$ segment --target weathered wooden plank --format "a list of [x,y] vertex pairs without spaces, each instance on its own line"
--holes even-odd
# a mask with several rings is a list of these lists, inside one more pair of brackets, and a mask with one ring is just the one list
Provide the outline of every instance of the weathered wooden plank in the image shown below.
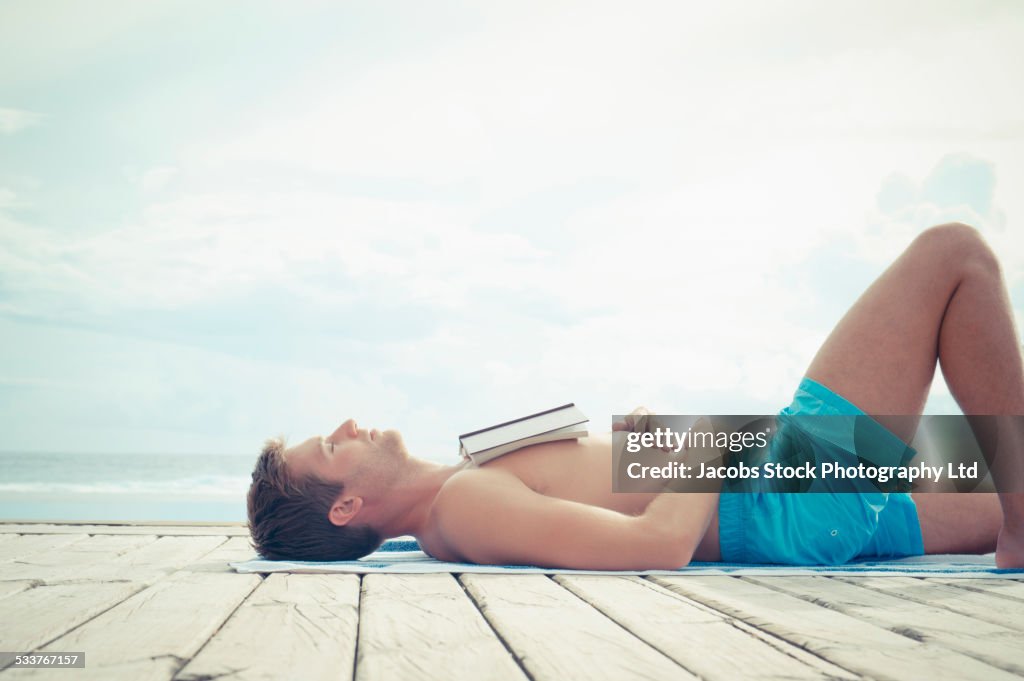
[[231,537],[212,552],[189,562],[181,567],[181,571],[196,572],[214,572],[235,574],[235,570],[229,566],[231,562],[241,562],[251,559],[254,553],[247,537]]
[[688,597],[693,598],[806,649],[846,669],[879,679],[919,678],[925,668],[931,680],[945,679],[984,678],[988,680],[1016,678],[1013,674],[963,654],[933,644],[923,643],[876,625],[740,578],[711,576],[701,577],[659,577],[650,579]]
[[[46,643],[122,601],[176,568],[203,557],[224,540],[220,537],[172,537],[146,542],[144,537],[89,538],[93,545],[73,556],[47,556],[45,563],[32,565],[32,572],[48,583],[3,601],[5,616],[3,634],[20,646],[3,650],[28,650]],[[236,550],[229,558],[234,559],[242,553]],[[223,569],[227,571],[226,562],[221,561]],[[101,545],[104,551],[95,550]]]
[[[18,580],[20,581],[0,582],[0,599],[16,594],[38,585],[37,581],[31,580]],[[3,608],[2,604],[0,604],[0,608]]]
[[992,593],[1003,599],[1013,599],[1019,601],[1024,601],[1024,580],[996,579],[980,578],[964,579],[942,578],[930,578],[928,580],[954,586],[958,588],[986,593]]
[[356,681],[374,681],[378,679],[408,679],[450,681],[516,680],[524,681],[528,679],[451,574],[396,575],[371,574],[363,577],[356,670]]
[[1001,625],[1020,631],[1024,631],[1024,606],[1007,607],[1009,601],[994,593],[959,588],[959,584],[968,580],[959,580],[954,584],[943,583],[933,579],[898,577],[880,577],[832,578],[863,587],[872,589],[927,605],[932,605],[954,611],[974,618]]
[[[150,679],[166,681],[199,650],[261,580],[258,575],[245,575],[222,572],[200,572],[182,570],[142,590],[43,647],[42,651],[86,650],[86,669],[75,669],[75,679],[98,679],[113,681],[124,679],[139,681]],[[50,670],[8,670],[12,678],[46,678]]]
[[344,681],[352,678],[358,625],[359,579],[358,575],[328,575],[272,574],[253,592],[208,643],[175,677],[178,681],[196,681],[224,677],[237,681],[291,679]]
[[567,590],[544,575],[503,575],[466,573],[459,578],[484,616],[530,676],[537,681],[583,678],[592,681],[603,679],[619,681],[623,678],[654,679],[693,679],[697,678],[671,659],[630,633]]
[[0,620],[0,649],[7,651],[30,651],[51,641],[145,588],[143,583],[121,581],[117,582],[42,585],[11,596],[2,601],[3,616]]
[[0,533],[27,534],[85,534],[96,535],[109,534],[175,536],[207,536],[211,535],[228,536],[249,536],[248,530],[245,526],[233,525],[161,525],[157,524],[135,525],[69,524],[0,524]]
[[225,541],[225,537],[215,536],[176,537],[130,536],[93,536],[84,541],[73,544],[68,549],[37,555],[0,568],[0,579],[35,579],[49,584],[84,581],[105,581],[114,580],[150,582],[206,554]]
[[[6,535],[9,539],[0,546],[0,564],[9,562],[32,554],[59,549],[86,538],[86,534],[76,535],[64,534],[66,535]],[[4,569],[0,565],[0,570]]]
[[649,581],[634,577],[559,575],[555,580],[628,630],[703,679],[819,679],[825,676],[835,679],[854,679],[859,677],[774,637],[767,637],[751,627]]
[[152,582],[201,558],[225,543],[226,538],[221,536],[173,536],[159,538],[132,551],[126,552],[105,563],[95,563],[81,567],[70,575],[61,577],[63,580],[90,581],[117,579]]
[[157,537],[150,535],[139,536],[107,536],[87,537],[68,545],[51,550],[36,552],[12,562],[0,566],[0,581],[34,579],[49,582],[71,579],[81,570],[117,560],[126,553],[156,541]]
[[997,624],[983,621],[939,607],[924,604],[826,577],[809,576],[780,579],[751,577],[746,579],[874,624],[919,641],[940,645],[976,658],[990,664],[1019,674],[1024,673],[1024,649],[1019,631]]

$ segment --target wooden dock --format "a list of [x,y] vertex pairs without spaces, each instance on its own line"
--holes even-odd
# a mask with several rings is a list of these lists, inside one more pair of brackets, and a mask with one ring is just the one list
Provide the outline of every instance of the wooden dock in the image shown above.
[[989,579],[790,577],[640,577],[511,575],[245,575],[232,572],[227,562],[253,557],[242,525],[0,523],[0,651],[85,651],[85,669],[4,669],[0,680],[27,678],[128,680],[281,679],[480,681],[487,678],[527,681],[662,679],[1006,679],[1024,676],[1024,582]]

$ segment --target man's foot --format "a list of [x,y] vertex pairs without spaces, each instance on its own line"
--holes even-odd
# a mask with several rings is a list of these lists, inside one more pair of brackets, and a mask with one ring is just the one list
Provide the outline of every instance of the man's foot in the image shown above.
[[1004,525],[998,536],[995,558],[997,568],[1024,568],[1024,529],[1013,531],[1008,530]]

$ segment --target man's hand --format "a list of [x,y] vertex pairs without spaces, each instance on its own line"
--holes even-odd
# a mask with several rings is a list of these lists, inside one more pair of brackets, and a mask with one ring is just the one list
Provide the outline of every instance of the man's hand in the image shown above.
[[638,406],[629,414],[624,417],[625,421],[614,422],[612,426],[612,431],[645,432],[649,423],[650,417],[654,415],[649,409],[643,406]]
[[[624,417],[625,421],[613,422],[612,427],[612,431],[638,432],[653,432],[660,428],[665,430],[666,426],[653,417],[656,415],[647,408],[643,406],[638,406],[629,414]],[[664,446],[660,450],[667,452],[672,451],[672,447]]]

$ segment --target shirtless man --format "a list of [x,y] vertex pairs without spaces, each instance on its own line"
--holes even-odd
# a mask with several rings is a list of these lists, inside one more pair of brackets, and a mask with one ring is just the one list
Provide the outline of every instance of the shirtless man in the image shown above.
[[[724,501],[755,495],[704,493],[612,493],[613,433],[531,446],[492,460],[479,467],[441,465],[411,457],[397,430],[362,429],[350,418],[328,435],[313,437],[287,449],[280,440],[269,440],[256,465],[248,501],[250,527],[257,550],[270,559],[340,560],[357,558],[374,550],[384,538],[413,534],[428,554],[449,561],[608,570],[674,569],[695,561],[744,560],[743,555],[776,562],[840,562],[870,555],[910,555],[924,553],[983,553],[995,550],[999,567],[1024,567],[1024,495],[1018,482],[1024,478],[1024,438],[1019,431],[1010,435],[1016,456],[994,473],[1000,494],[890,494],[890,505],[852,533],[870,537],[843,553],[817,546],[850,535],[841,521],[820,508],[799,505],[814,498],[855,498],[859,495],[799,494],[778,495],[791,504],[774,516],[746,500],[742,516]],[[913,439],[916,419],[886,420],[885,415],[921,415],[938,362],[955,399],[965,414],[1024,415],[1024,370],[1020,345],[998,260],[975,229],[959,223],[926,229],[867,290],[840,321],[809,366],[797,395],[844,404],[872,415],[905,443]],[[773,541],[787,533],[795,557],[773,553]],[[843,517],[865,515],[839,506],[831,511]],[[818,528],[804,528],[807,518],[820,520]]]

